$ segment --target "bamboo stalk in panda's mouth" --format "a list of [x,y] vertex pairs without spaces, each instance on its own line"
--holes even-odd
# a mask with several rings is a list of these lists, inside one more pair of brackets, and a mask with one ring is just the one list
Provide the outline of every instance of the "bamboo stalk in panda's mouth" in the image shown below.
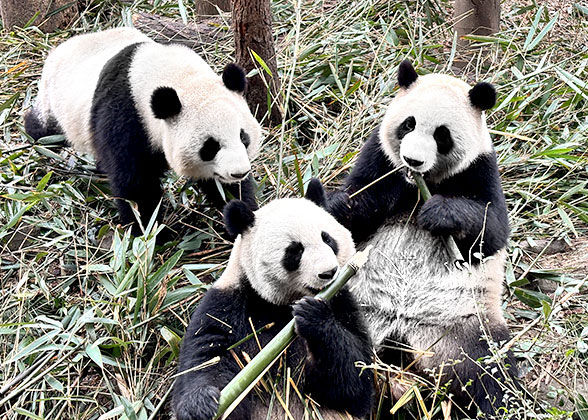
[[[456,268],[461,269],[465,269],[465,261],[452,235],[449,235],[444,238],[443,239],[446,247],[451,257]],[[424,201],[426,201],[431,198],[431,194],[429,190],[422,174],[415,171],[411,171],[411,174],[422,196]]]
[[[229,415],[269,369],[296,336],[294,318],[240,371],[222,390],[219,399],[219,405],[215,419],[225,419]],[[338,272],[334,280],[324,289],[314,297],[329,301],[365,263],[372,247],[368,246],[365,250],[356,253]]]

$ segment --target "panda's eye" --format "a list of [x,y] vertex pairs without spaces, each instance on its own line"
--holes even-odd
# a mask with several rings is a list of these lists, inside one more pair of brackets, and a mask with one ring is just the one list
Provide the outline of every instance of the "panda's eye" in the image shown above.
[[199,152],[202,161],[209,161],[213,160],[220,149],[220,143],[212,137],[209,136],[206,140]]
[[412,116],[411,116],[407,118],[398,126],[396,134],[399,140],[400,140],[407,134],[411,132],[415,129],[416,125],[416,121],[414,117]]
[[250,138],[248,134],[242,129],[240,131],[240,137],[241,141],[247,149],[250,144]]
[[440,154],[446,154],[450,152],[453,146],[453,142],[450,131],[446,126],[443,125],[436,128],[433,136],[437,144],[437,149]]
[[288,246],[285,251],[283,258],[282,263],[284,267],[287,271],[295,271],[299,268],[302,256],[304,251],[304,247],[302,243],[296,241],[292,241]]
[[323,231],[321,234],[321,237],[324,243],[331,247],[336,256],[338,253],[338,245],[334,238],[331,237],[328,233]]

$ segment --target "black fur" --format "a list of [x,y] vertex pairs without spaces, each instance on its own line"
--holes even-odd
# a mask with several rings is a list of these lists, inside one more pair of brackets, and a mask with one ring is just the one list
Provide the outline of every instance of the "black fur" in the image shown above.
[[[370,370],[362,371],[354,365],[356,361],[371,361],[371,346],[357,306],[348,291],[344,289],[328,303],[309,298],[302,299],[292,307],[285,305],[274,305],[261,298],[251,287],[245,277],[237,288],[223,290],[212,288],[207,293],[194,313],[183,340],[180,353],[179,373],[219,356],[220,362],[212,366],[179,376],[174,386],[172,405],[178,420],[208,420],[218,406],[218,392],[241,370],[227,348],[252,332],[251,322],[256,330],[270,323],[274,323],[272,327],[256,335],[263,347],[295,316],[296,329],[300,337],[292,343],[285,354],[285,364],[293,369],[293,379],[299,384],[301,393],[309,394],[321,406],[350,413],[359,417],[367,415],[371,406],[373,376]],[[228,418],[234,420],[251,420],[251,409],[256,393],[250,393]],[[256,339],[249,339],[233,350],[240,357],[244,351],[253,358],[259,351]],[[279,362],[269,371],[276,376]]]
[[208,137],[201,148],[199,152],[200,158],[204,161],[211,161],[215,158],[217,154],[220,149],[220,143],[212,137]]
[[153,93],[151,97],[151,106],[154,116],[159,119],[167,119],[176,116],[181,112],[182,106],[176,91],[170,87],[158,87]]
[[240,131],[240,138],[245,147],[248,148],[250,144],[250,137],[242,128]]
[[418,76],[414,68],[409,60],[405,60],[400,63],[398,70],[398,83],[401,88],[408,88],[411,84],[417,80]]
[[[102,70],[95,91],[91,111],[91,124],[97,164],[108,176],[113,194],[116,198],[122,224],[133,223],[135,235],[140,233],[130,206],[126,200],[136,201],[144,225],[148,221],[162,196],[160,179],[169,167],[163,152],[153,150],[146,131],[132,98],[129,80],[129,71],[135,51],[140,47],[141,42],[125,47],[107,63]],[[178,105],[174,103],[171,93],[167,88],[160,88],[155,101],[157,104],[154,109],[160,117],[173,114],[177,109]],[[251,178],[240,184],[229,184],[226,188],[237,197],[242,197],[253,208],[257,208]],[[222,208],[226,202],[220,196],[213,180],[207,182],[215,187],[202,188],[216,208]]]
[[443,124],[435,129],[433,136],[435,140],[437,145],[437,149],[440,154],[446,155],[450,152],[454,145],[450,130]]
[[234,63],[228,63],[225,67],[222,74],[222,79],[225,86],[230,90],[235,91],[240,93],[244,93],[246,86],[246,76],[244,71],[241,67]]
[[322,240],[332,249],[335,254],[336,255],[337,255],[339,250],[338,245],[335,239],[330,235],[328,233],[323,231],[321,234]]
[[484,82],[480,82],[475,85],[469,92],[469,97],[472,105],[477,108],[481,110],[486,110],[490,109],[495,105],[496,101],[496,93],[494,88],[491,84]]
[[202,180],[197,183],[200,189],[207,197],[213,206],[217,208],[222,208],[226,205],[228,200],[233,199],[238,199],[244,201],[252,211],[257,210],[258,206],[255,196],[255,186],[252,175],[250,175],[245,179],[237,183],[227,184],[222,184],[225,193],[226,199],[223,198],[219,191],[217,184],[214,179],[208,180]]
[[[142,222],[146,223],[150,218],[162,195],[160,178],[168,167],[163,153],[152,150],[147,134],[143,126],[132,98],[128,75],[135,51],[142,44],[136,43],[124,48],[108,62],[102,70],[95,90],[91,112],[91,124],[97,163],[108,175],[113,195],[117,198],[117,204],[122,224],[134,223],[135,218],[130,206],[126,200],[131,200],[137,203]],[[135,234],[139,232],[135,224]]]
[[[484,256],[491,256],[506,245],[509,233],[508,219],[505,201],[499,177],[495,153],[479,156],[468,169],[437,184],[429,182],[429,188],[433,195],[432,199],[421,206],[418,215],[418,222],[422,227],[440,235],[452,233],[463,255],[467,257],[481,250]],[[402,171],[397,171],[378,182],[356,196],[345,205],[345,199],[329,200],[328,209],[343,224],[351,230],[356,243],[361,243],[374,233],[387,219],[408,214],[416,205],[419,197],[417,187],[407,182]],[[344,183],[344,193],[350,195],[394,168],[381,148],[377,129],[362,149],[356,165]],[[335,193],[334,197],[341,197],[341,193]],[[473,257],[472,262],[477,263],[477,259]]]
[[224,223],[229,234],[234,237],[242,233],[253,225],[255,221],[255,216],[253,212],[245,202],[238,200],[232,200],[224,207],[223,214]]
[[26,114],[24,118],[24,126],[26,133],[30,136],[35,140],[44,137],[54,135],[61,134],[64,132],[56,120],[51,115],[48,119],[47,123],[45,124],[39,119],[38,113],[36,109],[32,108]]
[[324,208],[326,204],[326,195],[323,187],[321,182],[316,178],[312,178],[309,183],[306,191],[305,198],[311,201],[317,205]]
[[304,252],[304,248],[303,244],[297,241],[293,241],[286,247],[282,261],[282,264],[286,270],[292,272],[298,270],[301,262],[302,256]]

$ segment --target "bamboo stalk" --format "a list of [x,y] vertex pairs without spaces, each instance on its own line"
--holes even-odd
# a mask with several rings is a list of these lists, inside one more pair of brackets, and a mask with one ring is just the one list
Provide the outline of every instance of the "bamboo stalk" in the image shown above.
[[[295,337],[294,319],[292,319],[224,388],[220,394],[218,411],[215,419],[224,419],[229,415],[250,390],[279,357]],[[338,271],[336,278],[326,288],[315,296],[320,299],[330,300],[365,263],[368,257],[371,245],[364,250],[356,253],[342,269]]]
[[[465,261],[452,235],[448,235],[444,240],[444,242],[456,268],[461,269],[465,268]],[[415,172],[413,170],[412,175],[422,196],[424,201],[425,201],[431,198],[431,194],[421,173]]]

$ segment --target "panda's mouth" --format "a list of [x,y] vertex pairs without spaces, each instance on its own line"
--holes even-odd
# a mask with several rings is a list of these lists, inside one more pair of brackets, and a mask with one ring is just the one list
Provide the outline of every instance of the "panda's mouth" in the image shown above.
[[214,177],[220,181],[221,182],[227,184],[231,184],[240,182],[246,179],[247,175],[244,176],[239,178],[231,177],[226,177],[221,175],[217,173],[214,173]]

